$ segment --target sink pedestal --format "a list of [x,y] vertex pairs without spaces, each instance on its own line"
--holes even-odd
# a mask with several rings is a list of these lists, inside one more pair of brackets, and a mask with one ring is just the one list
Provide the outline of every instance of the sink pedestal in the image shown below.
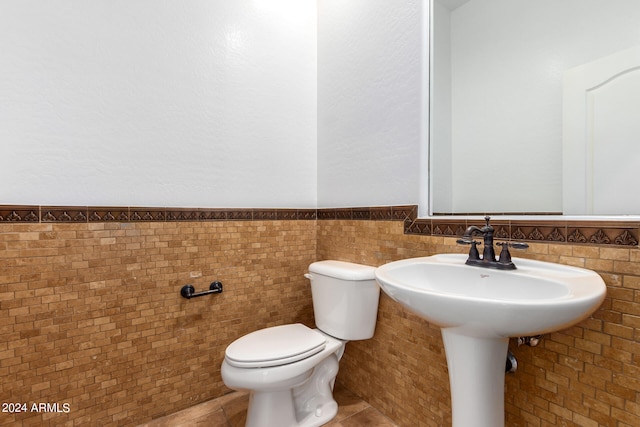
[[448,365],[451,393],[452,415],[452,427],[504,427],[504,384],[506,359],[508,351],[508,338],[487,338],[486,334],[478,337],[470,336],[468,326],[463,336],[455,327],[442,328],[442,333]]

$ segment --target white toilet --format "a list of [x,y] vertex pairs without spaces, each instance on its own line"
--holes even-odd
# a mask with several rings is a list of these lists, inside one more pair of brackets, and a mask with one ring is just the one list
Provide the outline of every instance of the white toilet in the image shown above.
[[338,407],[332,395],[334,381],[338,371],[338,363],[343,354],[347,341],[369,339],[374,335],[379,296],[379,288],[374,278],[374,267],[339,261],[320,261],[311,264],[305,277],[310,278],[316,325],[318,329],[311,329],[301,324],[294,324],[272,327],[256,331],[239,338],[227,347],[221,372],[224,383],[231,389],[250,391],[246,427],[314,427],[324,425],[336,415]]

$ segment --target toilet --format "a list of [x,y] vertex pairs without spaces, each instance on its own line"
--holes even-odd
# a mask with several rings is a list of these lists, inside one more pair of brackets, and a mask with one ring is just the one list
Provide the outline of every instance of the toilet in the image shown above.
[[347,341],[369,339],[374,335],[379,297],[379,288],[374,277],[374,267],[340,261],[327,260],[312,263],[305,277],[310,278],[315,319],[317,330],[301,324],[292,324],[272,327],[256,331],[239,338],[227,347],[221,371],[223,381],[230,389],[248,391],[250,395],[246,423],[246,427],[314,427],[323,425],[335,417],[338,407],[332,393],[339,362],[344,352]]

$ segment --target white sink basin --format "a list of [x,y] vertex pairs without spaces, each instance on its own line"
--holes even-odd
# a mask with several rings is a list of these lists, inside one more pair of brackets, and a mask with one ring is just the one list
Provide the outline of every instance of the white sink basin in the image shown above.
[[566,328],[586,318],[600,306],[606,296],[606,285],[597,273],[584,269],[525,259],[513,258],[517,269],[505,271],[466,265],[467,254],[443,254],[427,257],[402,260],[383,265],[375,270],[376,278],[385,293],[405,307],[441,328],[448,363],[451,391],[453,427],[504,427],[504,396],[500,392],[504,387],[505,362],[508,349],[509,337],[538,335]]
[[467,332],[475,336],[488,336],[509,337],[537,335],[566,328],[586,318],[600,306],[606,294],[606,286],[598,274],[589,270],[533,260],[513,258],[518,270],[505,271],[465,265],[467,254],[441,254],[428,257],[408,259],[389,263],[376,269],[375,275],[385,293],[405,307],[427,320],[443,328],[456,327],[460,333]]

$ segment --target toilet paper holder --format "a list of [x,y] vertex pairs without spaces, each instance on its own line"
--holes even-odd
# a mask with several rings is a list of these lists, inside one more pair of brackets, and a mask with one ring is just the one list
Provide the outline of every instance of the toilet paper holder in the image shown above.
[[209,290],[199,292],[195,292],[195,288],[190,284],[184,285],[181,289],[180,293],[183,298],[190,299],[196,297],[218,293],[222,293],[223,287],[222,282],[218,281],[215,281],[210,284]]

